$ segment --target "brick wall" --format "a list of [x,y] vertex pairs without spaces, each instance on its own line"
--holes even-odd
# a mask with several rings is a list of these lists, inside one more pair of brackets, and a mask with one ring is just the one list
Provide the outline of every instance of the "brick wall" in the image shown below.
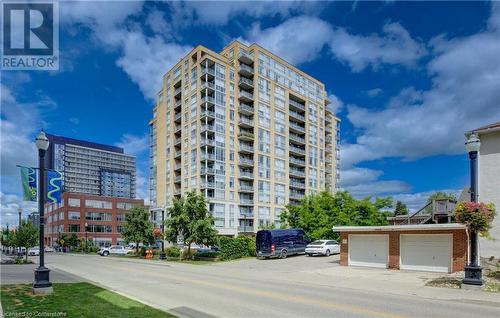
[[453,234],[453,253],[452,271],[455,272],[464,270],[467,262],[467,237],[465,229],[444,230],[440,229],[438,230],[410,230],[406,231],[402,230],[396,231],[374,231],[352,232],[341,232],[340,235],[341,250],[340,257],[340,264],[344,266],[348,266],[348,234],[389,234],[389,268],[394,269],[399,269],[400,267],[399,261],[400,255],[400,234]]

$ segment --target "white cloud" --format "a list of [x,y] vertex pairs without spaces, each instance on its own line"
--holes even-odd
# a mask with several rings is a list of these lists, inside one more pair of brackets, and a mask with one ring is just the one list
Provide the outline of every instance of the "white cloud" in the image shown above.
[[380,88],[376,88],[372,89],[365,91],[366,95],[367,95],[372,98],[377,96],[379,95],[384,91]]
[[346,187],[357,185],[363,183],[376,181],[378,177],[380,177],[383,173],[383,171],[366,168],[355,167],[355,168],[346,169],[341,171],[341,186],[345,188]]
[[343,189],[348,191],[357,198],[361,198],[369,196],[392,196],[397,193],[403,193],[408,192],[412,189],[408,184],[402,181],[394,180],[385,180],[381,181],[377,181],[358,184],[343,188]]
[[398,23],[388,23],[383,26],[382,31],[383,35],[373,34],[366,36],[350,34],[346,29],[340,28],[335,29],[330,44],[330,49],[337,59],[348,64],[354,72],[359,72],[370,66],[375,69],[384,64],[402,65],[410,67],[414,67],[419,59],[426,55],[426,51],[425,46],[418,41],[414,40],[406,29]]
[[298,16],[287,20],[283,23],[273,27],[262,29],[260,24],[254,24],[250,32],[246,37],[247,41],[255,42],[293,64],[298,64],[314,60],[319,54],[326,44],[331,36],[331,26],[326,22],[316,17]]
[[331,93],[331,94],[328,95],[328,99],[329,99],[331,103],[328,106],[331,111],[335,114],[336,114],[340,113],[343,109],[344,107],[344,103],[335,95]]
[[208,1],[174,1],[169,3],[172,14],[172,23],[177,26],[198,25],[209,25],[220,26],[225,25],[234,17],[242,18],[246,17],[257,18],[272,17],[278,15],[283,18],[289,16],[294,13],[311,14],[318,13],[325,3],[304,1],[226,1],[210,0]]
[[128,154],[137,156],[142,154],[149,149],[149,137],[148,133],[143,136],[136,136],[129,134],[124,134],[119,142],[114,145],[123,148],[125,153]]
[[394,202],[399,201],[405,203],[411,212],[415,212],[422,208],[426,205],[427,200],[429,196],[436,192],[444,192],[450,194],[454,194],[458,198],[462,190],[460,189],[440,189],[438,190],[421,192],[413,193],[399,194],[393,195]]
[[30,212],[38,211],[37,204],[36,202],[30,202],[22,201],[22,198],[17,195],[13,194],[6,194],[0,191],[0,205],[1,225],[5,227],[7,223],[11,228],[18,225],[18,209],[21,208],[22,210],[22,218],[25,219]]
[[80,122],[78,118],[74,117],[70,117],[69,120],[69,122],[75,125],[78,125]]

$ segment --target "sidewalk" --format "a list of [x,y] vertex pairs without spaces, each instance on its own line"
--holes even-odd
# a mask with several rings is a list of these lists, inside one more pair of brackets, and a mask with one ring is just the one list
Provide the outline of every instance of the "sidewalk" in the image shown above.
[[[451,300],[472,303],[482,303],[500,307],[500,294],[476,290],[470,290],[434,287],[425,286],[426,282],[433,279],[445,276],[447,275],[443,273],[421,272],[358,267],[334,266],[333,267],[313,270],[307,270],[300,272],[307,277],[308,281],[320,284],[376,292],[382,292],[399,295],[416,296],[433,299],[444,300]],[[300,278],[302,281],[305,277]]]

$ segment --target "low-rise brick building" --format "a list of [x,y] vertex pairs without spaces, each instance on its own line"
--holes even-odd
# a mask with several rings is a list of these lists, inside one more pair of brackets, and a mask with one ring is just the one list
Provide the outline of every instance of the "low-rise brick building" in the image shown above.
[[93,241],[96,246],[106,246],[120,244],[124,243],[120,233],[123,229],[125,222],[125,216],[133,206],[144,206],[144,200],[140,199],[135,199],[112,197],[108,197],[66,192],[62,196],[62,200],[61,204],[47,204],[45,208],[45,243],[49,246],[56,246],[59,237],[64,233],[68,235],[75,233],[79,239],[87,237]]
[[462,271],[467,263],[468,241],[465,225],[454,223],[447,224],[430,224],[383,226],[354,226],[334,227],[333,230],[340,233],[341,252],[340,257],[340,264],[344,266],[362,266],[397,269],[445,272],[451,272]]

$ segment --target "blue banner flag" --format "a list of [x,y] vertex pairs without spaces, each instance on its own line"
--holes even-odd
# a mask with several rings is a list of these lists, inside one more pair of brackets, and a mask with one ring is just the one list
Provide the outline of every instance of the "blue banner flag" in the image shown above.
[[47,173],[47,202],[52,203],[61,203],[62,193],[62,183],[63,177],[61,172],[57,170],[48,170]]
[[36,169],[28,167],[20,167],[21,177],[23,192],[23,201],[37,201],[37,186]]

